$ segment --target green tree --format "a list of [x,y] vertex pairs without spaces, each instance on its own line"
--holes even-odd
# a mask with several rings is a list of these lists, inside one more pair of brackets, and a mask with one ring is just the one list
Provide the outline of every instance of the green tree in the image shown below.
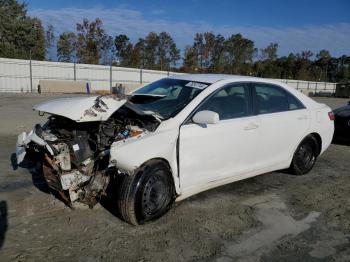
[[52,60],[52,58],[50,54],[51,50],[53,47],[55,43],[55,39],[54,28],[51,24],[49,25],[48,25],[46,30],[45,33],[45,42],[46,52],[46,56],[48,60]]
[[63,32],[59,37],[57,44],[57,52],[58,60],[64,62],[73,62],[76,54],[76,37],[75,33],[71,32]]
[[194,38],[194,43],[192,48],[194,53],[196,57],[198,70],[201,72],[223,72],[223,55],[225,48],[225,38],[220,35],[216,35],[211,32],[205,32],[203,33],[197,33]]
[[153,69],[157,69],[158,52],[159,40],[158,34],[154,32],[150,32],[145,38],[144,41],[143,60],[144,67],[146,68]]
[[277,59],[278,56],[277,53],[279,45],[276,43],[270,43],[266,48],[260,49],[260,50],[262,54],[262,59],[265,59],[273,61],[273,60]]
[[85,18],[82,23],[77,23],[76,27],[77,31],[77,37],[76,52],[77,58],[79,63],[95,64],[99,64],[100,60],[103,56],[103,52],[111,46],[111,40],[104,30],[103,25],[101,19],[97,18],[91,22]]
[[236,34],[230,36],[226,41],[225,46],[227,65],[228,72],[232,74],[250,74],[251,70],[251,65],[253,58],[253,56],[256,51],[254,47],[254,43],[252,40],[245,38],[240,34]]
[[329,64],[332,58],[328,50],[324,50],[323,48],[317,55],[316,53],[316,59],[315,64],[314,64],[316,68],[314,69],[316,70],[318,69],[317,79],[318,81],[322,80],[323,81],[327,81],[328,77],[328,70]]
[[204,70],[204,37],[202,33],[196,33],[194,40],[193,48],[195,52],[197,59],[198,68],[200,72],[203,72]]
[[110,36],[108,34],[104,40],[104,44],[102,45],[100,53],[101,53],[100,64],[109,65],[111,65],[112,64],[114,59],[115,59],[115,50],[113,38]]
[[41,21],[37,18],[32,18],[27,15],[26,4],[22,3],[21,4],[14,0],[0,0],[0,56],[3,57],[25,59],[29,58],[31,53],[32,59],[43,60],[45,57],[45,36]]
[[221,35],[219,34],[215,36],[214,42],[211,53],[211,57],[209,70],[210,72],[214,72],[223,73],[224,71],[224,60],[225,42],[225,38]]
[[133,63],[133,59],[134,53],[133,55],[134,49],[133,45],[130,41],[129,37],[123,34],[119,35],[117,35],[114,40],[115,49],[116,51],[116,55],[119,61],[121,66],[125,66],[127,67],[134,66]]
[[169,34],[165,32],[161,32],[158,37],[158,61],[159,69],[162,70],[169,70],[171,66],[175,66],[177,62],[180,58],[180,51],[176,46],[175,42]]
[[313,54],[310,50],[306,50],[301,52],[296,55],[297,59],[296,60],[296,68],[297,72],[296,73],[295,78],[301,80],[315,80],[315,78],[316,77],[312,76],[312,70],[311,72],[312,67],[311,58],[313,55]]
[[279,78],[281,74],[281,70],[282,70],[278,61],[276,61],[277,57],[278,45],[277,43],[270,43],[268,46],[260,50],[261,56],[260,54],[260,59],[261,60],[256,63],[256,67],[258,71],[258,76],[262,77]]
[[192,73],[197,71],[198,69],[198,62],[196,52],[194,48],[190,46],[187,46],[185,50],[183,61],[183,64],[181,68],[181,71]]

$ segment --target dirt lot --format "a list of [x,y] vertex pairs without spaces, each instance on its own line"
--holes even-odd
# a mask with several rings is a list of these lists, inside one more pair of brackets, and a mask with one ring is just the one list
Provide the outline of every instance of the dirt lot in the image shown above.
[[[72,210],[48,193],[39,178],[28,170],[13,166],[16,137],[21,130],[30,130],[35,122],[44,120],[31,110],[32,105],[52,98],[45,96],[0,94],[0,261],[98,261],[102,260],[111,261],[254,261],[350,261],[350,146],[332,145],[319,159],[314,169],[309,175],[298,177],[279,172],[270,173],[205,192],[180,203],[161,219],[148,225],[135,227],[128,225],[113,215],[115,206],[106,204],[97,206],[92,210],[82,207]],[[346,100],[326,98],[317,100],[335,107],[345,104]]]

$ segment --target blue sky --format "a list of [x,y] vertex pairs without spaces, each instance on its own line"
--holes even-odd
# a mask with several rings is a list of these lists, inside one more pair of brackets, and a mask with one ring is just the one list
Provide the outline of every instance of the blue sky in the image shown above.
[[128,1],[96,0],[72,0],[49,1],[27,0],[29,14],[41,18],[45,24],[51,23],[55,27],[56,33],[75,29],[75,24],[84,18],[93,19],[99,16],[103,21],[107,32],[113,36],[122,33],[126,34],[133,40],[144,36],[150,31],[166,31],[170,33],[182,49],[192,43],[194,34],[198,32],[212,31],[227,36],[238,32],[255,41],[257,47],[262,48],[272,41],[280,44],[279,55],[285,55],[291,52],[299,52],[303,50],[311,50],[315,53],[321,49],[328,49],[332,55],[337,56],[344,54],[350,55],[350,0],[344,0],[293,0],[273,0],[267,1],[257,0],[233,1],[223,0],[209,1],[189,0],[185,1],[179,0],[170,1],[166,0],[160,1],[132,0]]

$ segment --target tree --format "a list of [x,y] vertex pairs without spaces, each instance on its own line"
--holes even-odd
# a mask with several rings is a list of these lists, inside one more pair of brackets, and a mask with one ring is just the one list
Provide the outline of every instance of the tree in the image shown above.
[[316,58],[315,65],[316,69],[319,69],[318,77],[318,81],[323,80],[323,81],[327,81],[327,79],[329,63],[330,62],[332,57],[331,56],[328,50],[324,50],[323,48],[317,55],[316,53]]
[[71,32],[63,32],[59,37],[59,39],[57,43],[57,52],[58,60],[64,62],[71,62],[74,60],[76,53],[76,37],[75,33]]
[[277,43],[270,43],[268,46],[260,50],[261,55],[260,56],[260,61],[256,62],[257,75],[261,77],[266,77],[279,78],[281,74],[281,70],[282,70],[279,65],[278,61],[276,61],[277,57],[278,45]]
[[178,49],[175,42],[174,42],[172,43],[171,43],[169,52],[169,66],[168,68],[170,71],[171,67],[172,65],[174,69],[175,68],[178,60],[181,58],[180,53],[180,49]]
[[296,55],[295,55],[292,53],[291,53],[286,57],[282,57],[278,60],[276,61],[279,63],[281,70],[281,74],[279,77],[279,78],[288,79],[295,79],[297,73],[296,64]]
[[133,49],[134,48],[132,43],[130,43],[130,40],[126,35],[122,34],[121,35],[117,35],[114,40],[115,49],[116,51],[116,55],[120,62],[120,65],[123,66],[132,66],[133,62],[132,63]]
[[169,34],[165,32],[161,32],[158,37],[158,63],[160,70],[169,70],[171,66],[175,66],[177,61],[180,59],[180,51],[176,46],[175,42]]
[[274,60],[277,59],[277,52],[279,45],[276,43],[270,43],[266,48],[260,49],[260,50],[262,54],[262,59]]
[[211,32],[207,32],[203,33],[197,33],[194,38],[194,43],[192,47],[194,53],[196,57],[197,62],[197,66],[200,72],[219,72],[223,71],[223,56],[225,45],[224,46],[225,40],[224,36],[219,35],[215,35]]
[[249,74],[250,72],[249,66],[245,65],[252,62],[253,56],[256,51],[254,47],[254,43],[253,41],[243,37],[241,34],[236,34],[231,36],[226,40],[225,47],[226,52],[226,57],[229,68],[229,72],[232,74]]
[[85,18],[82,23],[77,23],[76,27],[77,31],[77,36],[76,53],[78,62],[82,63],[95,64],[99,64],[100,60],[102,57],[103,52],[111,46],[111,39],[106,33],[103,27],[102,21],[98,17],[93,21],[91,22]]
[[198,63],[195,49],[193,47],[189,46],[187,46],[185,50],[185,52],[183,60],[183,64],[181,68],[182,71],[187,72],[192,72],[190,73],[196,72],[197,69],[198,71]]
[[193,48],[195,52],[197,59],[200,72],[202,72],[204,67],[204,37],[202,33],[196,33],[195,38],[194,36],[194,41]]
[[132,66],[135,67],[144,68],[145,66],[145,54],[146,40],[142,38],[139,38],[138,42],[135,45],[132,52]]
[[111,65],[115,57],[115,49],[112,37],[108,35],[105,39],[104,42],[103,46],[101,48],[101,54],[100,63],[106,65]]
[[0,56],[12,58],[27,59],[31,56],[32,59],[43,60],[45,57],[45,40],[44,31],[41,22],[38,18],[32,18],[27,15],[26,4],[21,4],[14,0],[0,0]]
[[296,68],[297,72],[295,76],[297,79],[304,80],[311,80],[315,79],[311,74],[311,67],[312,65],[310,59],[313,55],[313,54],[310,50],[306,50],[301,52],[296,55]]
[[214,42],[211,53],[211,57],[210,64],[209,68],[210,72],[220,72],[220,73],[224,72],[224,60],[223,62],[225,47],[225,38],[221,35],[219,34],[215,36]]
[[52,25],[48,25],[45,34],[45,39],[46,55],[48,60],[51,60],[51,57],[50,52],[52,48],[53,47],[55,42],[54,27]]
[[144,47],[143,59],[145,67],[151,69],[157,69],[156,65],[157,63],[159,40],[159,39],[158,35],[154,32],[150,32],[145,38]]

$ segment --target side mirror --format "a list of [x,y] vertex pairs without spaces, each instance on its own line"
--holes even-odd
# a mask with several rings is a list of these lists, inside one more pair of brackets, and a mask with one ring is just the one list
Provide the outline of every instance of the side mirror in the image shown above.
[[215,112],[207,110],[202,110],[204,111],[200,111],[195,114],[192,119],[194,123],[201,124],[215,124],[219,122],[219,114]]

